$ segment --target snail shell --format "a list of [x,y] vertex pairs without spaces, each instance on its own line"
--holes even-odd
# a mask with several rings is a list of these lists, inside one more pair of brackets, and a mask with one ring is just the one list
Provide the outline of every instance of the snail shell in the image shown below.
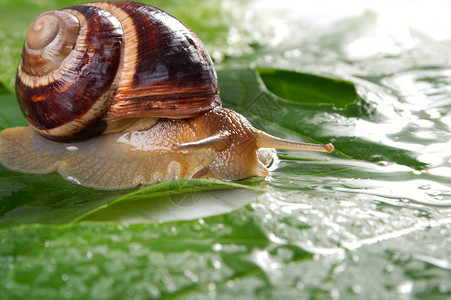
[[243,116],[233,111],[220,107],[219,90],[214,67],[204,47],[195,34],[178,20],[157,8],[134,2],[96,2],[41,14],[30,26],[18,70],[16,85],[18,102],[30,126],[9,128],[0,132],[0,162],[10,169],[23,172],[42,174],[57,172],[67,179],[82,185],[99,189],[120,189],[152,184],[176,178],[204,178],[236,180],[254,176],[266,176],[268,172],[266,165],[271,161],[270,148],[332,152],[332,144],[320,145],[284,140],[255,129]]
[[20,106],[30,126],[49,139],[59,141],[76,141],[98,135],[116,120],[127,118],[146,117],[182,118],[194,116],[220,105],[218,82],[213,64],[200,39],[185,25],[165,12],[149,5],[133,2],[96,2],[43,13],[29,27],[16,79],[16,92]]

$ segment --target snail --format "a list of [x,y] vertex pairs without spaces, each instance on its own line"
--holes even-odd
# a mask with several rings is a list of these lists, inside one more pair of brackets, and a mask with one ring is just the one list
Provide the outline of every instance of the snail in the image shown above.
[[271,158],[268,154],[271,148],[330,152],[334,150],[331,144],[321,145],[291,141],[275,137],[254,128],[242,115],[221,106],[218,83],[213,63],[200,39],[178,19],[155,7],[135,2],[94,2],[43,13],[34,20],[28,30],[16,76],[16,93],[19,105],[30,126],[4,129],[0,134],[0,162],[9,169],[26,173],[46,174],[57,171],[66,179],[84,186],[100,189],[122,189],[151,184],[178,178],[206,178],[224,180],[237,180],[255,176],[266,176]]

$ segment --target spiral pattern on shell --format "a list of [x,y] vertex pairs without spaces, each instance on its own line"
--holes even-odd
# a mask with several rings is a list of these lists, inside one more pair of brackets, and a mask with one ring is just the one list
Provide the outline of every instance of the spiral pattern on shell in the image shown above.
[[30,25],[16,79],[16,92],[19,104],[29,124],[43,136],[56,141],[72,141],[84,139],[100,134],[110,121],[119,119],[149,117],[180,118],[191,117],[220,105],[218,84],[213,64],[202,43],[194,33],[180,21],[161,10],[148,5],[132,2],[96,2],[43,13]]

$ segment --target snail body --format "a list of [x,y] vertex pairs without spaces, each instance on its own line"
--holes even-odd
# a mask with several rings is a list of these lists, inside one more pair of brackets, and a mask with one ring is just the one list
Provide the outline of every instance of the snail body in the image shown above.
[[222,108],[216,108],[195,118],[179,119],[161,119],[151,128],[144,130],[106,134],[84,141],[72,143],[55,143],[44,138],[29,127],[19,127],[7,129],[0,133],[0,160],[12,169],[30,173],[45,173],[58,172],[65,178],[82,185],[103,189],[118,189],[134,187],[140,184],[148,185],[176,178],[209,178],[235,180],[255,176],[265,176],[269,173],[265,166],[270,162],[271,157],[262,148],[279,148],[330,151],[332,146],[326,146],[293,142],[272,137],[252,127],[246,119],[236,112]]
[[254,176],[266,176],[268,172],[266,166],[271,160],[267,148],[305,150],[333,152],[332,144],[320,145],[297,142],[276,138],[256,129],[240,114],[220,106],[219,91],[215,70],[206,50],[195,34],[178,20],[157,8],[134,2],[96,2],[42,14],[30,26],[18,70],[16,85],[18,102],[30,126],[5,129],[0,134],[0,163],[13,170],[40,174],[57,172],[70,181],[86,186],[101,189],[119,189],[152,184],[177,178],[204,178],[236,180]]

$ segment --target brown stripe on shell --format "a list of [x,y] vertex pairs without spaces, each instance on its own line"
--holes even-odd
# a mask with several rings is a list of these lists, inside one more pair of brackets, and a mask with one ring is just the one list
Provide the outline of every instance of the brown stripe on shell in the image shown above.
[[111,102],[116,88],[121,64],[124,40],[122,28],[120,22],[111,14],[94,7],[76,6],[63,11],[71,12],[79,19],[81,27],[74,49],[63,63],[60,68],[42,77],[28,75],[23,72],[23,67],[19,65],[16,87],[17,95],[20,106],[30,125],[46,136],[57,136],[52,139],[58,139],[59,136],[70,136],[84,130],[91,124],[102,118]]
[[167,13],[149,5],[131,2],[99,2],[86,4],[103,8],[114,13],[122,23],[127,34],[123,72],[115,98],[106,116],[107,119],[117,119],[131,117],[157,117],[180,118],[196,115],[220,105],[219,90],[214,66],[203,45],[197,36],[181,22]]
[[[120,7],[126,4],[123,2],[94,2],[81,5],[93,6],[110,12],[119,20],[123,27],[125,41],[124,54],[123,58],[121,76],[116,92],[116,97],[122,99],[128,97],[132,89],[133,79],[135,75],[138,55],[138,46],[139,42],[136,28],[132,17]],[[139,3],[133,3],[134,5]]]
[[[128,101],[123,103],[121,108],[123,112],[127,111],[132,112],[138,112],[143,111],[158,117],[175,119],[188,118],[194,116],[199,115],[199,108],[203,108],[207,111],[212,109],[211,95],[209,93],[203,94],[196,94],[196,105],[193,105],[193,94],[182,93],[178,95],[172,94],[172,98],[168,99],[167,95],[155,95],[152,97],[152,101],[149,101],[148,96],[138,97],[133,98],[134,101]],[[130,114],[130,118],[137,117]],[[119,119],[110,120],[110,121],[119,120]],[[128,117],[124,115],[122,118]]]

